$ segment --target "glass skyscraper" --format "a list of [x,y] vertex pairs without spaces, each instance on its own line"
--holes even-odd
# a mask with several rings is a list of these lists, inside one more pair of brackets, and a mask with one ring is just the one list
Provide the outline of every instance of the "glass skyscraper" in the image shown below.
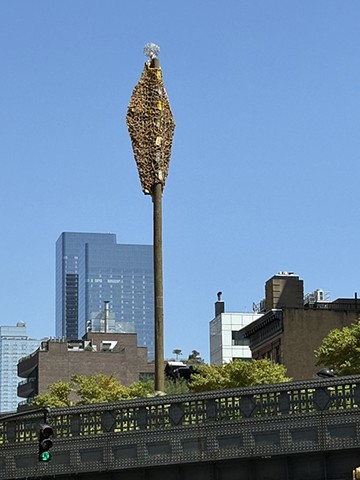
[[17,376],[17,364],[20,359],[36,351],[40,344],[40,340],[31,339],[27,337],[26,330],[26,325],[22,322],[18,322],[16,326],[0,326],[0,412],[16,411],[19,402],[24,400],[17,396],[17,389],[19,381],[24,380]]
[[[149,360],[154,359],[154,295],[153,272],[153,249],[151,245],[131,245],[117,244],[115,234],[93,233],[79,233],[63,232],[56,243],[56,336],[73,339],[82,337],[90,327],[94,331],[105,331],[137,333],[138,345],[147,347]],[[105,302],[108,302],[109,314],[105,323]]]

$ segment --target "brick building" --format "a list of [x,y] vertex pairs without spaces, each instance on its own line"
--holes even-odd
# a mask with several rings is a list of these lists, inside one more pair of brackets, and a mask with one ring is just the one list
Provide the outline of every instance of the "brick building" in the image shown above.
[[356,297],[352,299],[338,299],[332,302],[316,301],[311,304],[304,302],[303,281],[293,274],[282,273],[274,276],[266,282],[265,291],[265,310],[262,316],[241,330],[242,336],[248,340],[253,359],[269,358],[286,366],[288,375],[295,380],[301,380],[313,378],[322,367],[317,365],[314,353],[330,330],[350,325],[360,318],[360,303]]
[[147,361],[147,347],[137,347],[137,335],[129,333],[101,333],[89,332],[80,340],[52,339],[41,342],[41,347],[31,355],[21,359],[18,364],[18,375],[26,380],[18,384],[18,396],[26,399],[27,403],[31,401],[35,395],[45,393],[49,385],[60,380],[69,381],[73,374],[79,374],[90,375],[98,373],[102,373],[115,376],[123,385],[128,386],[142,378],[154,376],[154,364]]

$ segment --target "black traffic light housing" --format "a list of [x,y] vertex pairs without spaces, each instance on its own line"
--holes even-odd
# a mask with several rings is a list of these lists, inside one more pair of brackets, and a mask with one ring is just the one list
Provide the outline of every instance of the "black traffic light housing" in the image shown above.
[[49,450],[53,447],[53,443],[51,438],[53,434],[53,428],[49,425],[45,424],[40,426],[39,437],[39,451],[38,460],[41,462],[46,462],[50,461],[52,456]]

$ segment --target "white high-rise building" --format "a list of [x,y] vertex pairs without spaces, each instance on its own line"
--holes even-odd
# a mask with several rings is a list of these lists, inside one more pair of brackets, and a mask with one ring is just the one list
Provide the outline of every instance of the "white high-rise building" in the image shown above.
[[36,351],[40,344],[40,340],[30,339],[26,333],[26,326],[24,322],[18,322],[16,326],[0,326],[0,412],[16,411],[19,402],[24,400],[17,396],[17,390],[18,384],[22,379],[17,376],[17,364],[20,358],[24,357]]
[[239,332],[242,328],[246,326],[263,315],[262,313],[241,313],[239,312],[225,313],[224,303],[221,299],[221,292],[218,293],[218,300],[215,304],[215,318],[210,321],[210,364],[220,365],[237,359],[246,360],[250,360],[252,356],[247,339],[242,338],[242,336]]

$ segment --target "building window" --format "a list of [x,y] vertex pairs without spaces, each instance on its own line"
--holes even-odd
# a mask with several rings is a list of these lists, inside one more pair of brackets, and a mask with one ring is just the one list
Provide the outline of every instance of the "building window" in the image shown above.
[[244,338],[240,331],[232,331],[232,345],[235,346],[243,346],[248,345],[248,340]]

